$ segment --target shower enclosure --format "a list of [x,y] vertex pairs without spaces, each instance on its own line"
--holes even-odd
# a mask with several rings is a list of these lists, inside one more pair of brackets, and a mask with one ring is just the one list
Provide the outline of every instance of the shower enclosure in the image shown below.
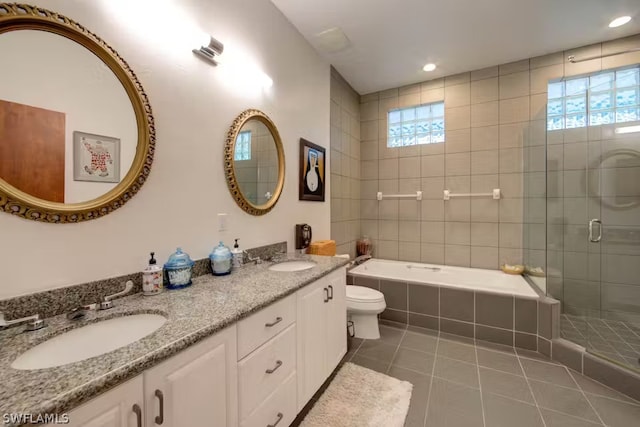
[[[585,347],[588,351],[640,372],[640,68],[636,66],[604,71],[585,76],[567,78],[549,83],[547,109],[547,130],[545,150],[546,165],[544,173],[530,176],[525,187],[527,198],[526,215],[534,216],[543,201],[546,206],[546,294],[562,302],[561,336]],[[525,237],[525,260],[536,265],[545,265],[533,241],[536,235],[535,220],[525,217],[528,233]],[[543,174],[546,185],[544,200],[536,192]]]

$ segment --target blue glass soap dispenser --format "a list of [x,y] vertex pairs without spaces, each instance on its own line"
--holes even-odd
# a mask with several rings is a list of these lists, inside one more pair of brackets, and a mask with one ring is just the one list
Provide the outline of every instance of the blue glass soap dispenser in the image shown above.
[[218,246],[213,250],[209,257],[212,271],[213,275],[219,276],[226,275],[230,273],[232,268],[232,254],[229,248],[225,246],[221,240]]

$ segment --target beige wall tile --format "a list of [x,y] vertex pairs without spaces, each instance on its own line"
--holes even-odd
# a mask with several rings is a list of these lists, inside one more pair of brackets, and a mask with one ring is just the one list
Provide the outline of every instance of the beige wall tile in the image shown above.
[[524,183],[523,174],[519,173],[508,173],[506,174],[500,174],[499,178],[500,182],[499,187],[501,189],[501,193],[502,197],[506,199],[515,198],[519,198],[523,197],[524,189],[523,190]]
[[445,182],[444,177],[440,176],[441,177],[434,177],[422,178],[421,183],[421,187],[423,194],[423,199],[437,199],[442,200],[443,196],[443,191],[445,188]]
[[[432,155],[443,154],[445,151],[445,147],[446,143],[431,143],[429,144],[425,144],[421,145],[421,155],[424,156],[428,156]],[[446,135],[445,133],[445,137],[446,139]]]
[[444,88],[444,78],[439,78],[437,79],[429,80],[421,83],[421,91],[429,90],[437,88]]
[[399,224],[399,240],[402,242],[420,242],[421,230],[421,221],[401,221]]
[[500,65],[499,68],[499,74],[504,75],[529,70],[529,59],[519,61]]
[[469,152],[464,153],[446,154],[445,159],[445,176],[464,175],[470,175],[470,165],[471,157]]
[[400,194],[414,193],[418,191],[422,188],[421,183],[421,178],[409,178],[405,179],[399,179],[399,186],[398,190]]
[[474,246],[497,247],[499,246],[499,223],[484,223],[472,222],[470,227],[471,245]]
[[399,158],[399,178],[416,178],[421,176],[421,166],[420,157],[408,157],[404,158]]
[[386,90],[379,92],[379,99],[382,100],[388,98],[393,98],[399,96],[399,90],[398,88],[395,88]]
[[398,240],[399,234],[399,222],[391,220],[380,220],[378,225],[379,229],[379,240]]
[[363,236],[366,236],[372,239],[378,239],[378,220],[361,220],[361,232]]
[[462,129],[470,127],[470,112],[471,110],[469,106],[465,106],[461,107],[449,108],[445,110],[445,127],[446,131]]
[[499,269],[499,249],[492,247],[483,247],[471,246],[471,268],[494,269]]
[[470,104],[470,83],[464,83],[462,84],[458,84],[451,86],[446,85],[444,90],[445,94],[445,108],[451,108],[456,107],[465,106]]
[[341,159],[342,155],[337,151],[335,150],[331,150],[330,152],[330,156],[329,160],[330,168],[332,174],[341,174],[342,171],[341,166]]
[[558,52],[547,55],[536,57],[530,59],[530,67],[532,70],[535,69],[542,68],[554,65],[563,64],[565,59],[564,52]]
[[374,250],[376,250],[376,257],[378,258],[392,260],[398,260],[398,248],[399,246],[398,241],[391,241],[379,240],[377,244],[377,248],[374,247]]
[[398,215],[400,220],[414,220],[416,221],[421,219],[421,203],[416,200],[399,200],[399,211]]
[[531,71],[531,86],[530,90],[531,94],[547,93],[548,88],[548,84],[551,80],[555,80],[563,77],[564,73],[564,63],[560,63],[556,65],[552,65],[536,69]]
[[376,195],[378,191],[378,180],[367,180],[364,179],[360,180],[361,192],[361,198],[365,200],[376,200]]
[[466,222],[445,222],[445,244],[448,245],[452,244],[459,245],[471,245],[471,240],[470,223]]
[[437,177],[444,176],[445,168],[445,155],[434,155],[432,156],[425,156],[421,157],[421,177]]
[[377,120],[378,116],[379,104],[377,100],[361,104],[361,120],[364,121],[373,120]]
[[361,210],[361,214],[360,216],[361,220],[378,220],[378,203],[381,203],[376,200],[361,200],[360,206]]
[[399,96],[398,107],[403,108],[420,105],[421,103],[421,92],[411,93]]
[[373,140],[371,141],[365,141],[361,143],[361,160],[378,160],[378,140]]
[[470,77],[471,81],[481,80],[499,76],[499,66],[494,66],[478,70],[473,71],[470,73]]
[[398,179],[399,177],[398,159],[384,159],[378,161],[379,169],[379,179]]
[[470,82],[470,73],[466,72],[468,73],[463,73],[445,77],[445,87],[448,86],[452,86]]
[[437,243],[444,244],[445,234],[445,223],[441,221],[421,221],[421,243]]
[[[371,121],[365,121],[361,122],[361,137],[363,141],[378,140],[378,130],[379,124],[377,120]],[[382,135],[386,137],[386,132]]]
[[[469,199],[452,199],[445,202],[444,209],[444,213],[445,221],[466,222],[470,221],[471,216],[470,201]],[[424,220],[424,214],[423,217]]]
[[479,198],[471,200],[471,221],[476,222],[499,222],[499,202],[495,200],[487,198]]
[[421,208],[421,216],[422,221],[444,221],[444,200],[428,199],[430,200],[423,200]]
[[499,173],[499,150],[487,150],[485,151],[476,151],[471,153],[471,175],[490,174],[495,174]]
[[547,93],[542,93],[540,94],[531,95],[530,108],[530,120],[542,120],[546,119],[547,99]]
[[528,122],[522,122],[520,123],[504,124],[499,127],[500,136],[499,139],[501,149],[510,148],[522,148],[524,145],[524,137],[527,132]]
[[500,173],[517,173],[523,171],[523,150],[520,148],[510,148],[508,149],[501,149],[499,154],[500,160]]
[[378,117],[380,119],[386,119],[389,111],[399,108],[399,100],[397,96],[387,98],[381,98],[379,102],[379,106]]
[[581,48],[565,51],[564,73],[565,77],[574,76],[589,73],[600,71],[602,68],[602,61],[600,58],[577,63],[574,64],[570,62],[566,58],[573,55],[578,59],[590,57],[599,56],[602,54],[602,45],[598,43],[593,45],[587,46]]
[[412,262],[421,262],[421,246],[419,242],[400,242],[399,247],[399,260],[407,261]]
[[469,193],[471,190],[471,175],[461,175],[459,176],[449,176],[445,178],[445,186],[450,192],[455,193]]
[[470,267],[470,246],[450,245],[445,245],[445,264],[455,266]]
[[436,264],[440,264],[440,265],[445,263],[445,253],[443,244],[439,244],[423,243],[421,246],[421,260],[423,263]]
[[499,79],[496,77],[482,80],[472,81],[470,91],[470,98],[471,104],[482,103],[491,101],[495,101],[499,99]]
[[399,158],[408,157],[417,157],[419,158],[421,154],[421,145],[416,145],[412,146],[407,146],[394,148],[398,151],[398,156]]
[[378,218],[381,220],[398,220],[399,210],[399,205],[397,200],[383,200],[381,201],[377,201],[378,205]]
[[523,199],[516,198],[510,199],[505,198],[499,201],[500,207],[500,223],[522,223],[523,219]]
[[437,88],[433,89],[423,90],[421,93],[421,104],[439,102],[443,101],[445,96],[444,92],[444,88]]
[[493,189],[500,188],[500,180],[498,174],[487,174],[483,175],[473,175],[471,181],[471,193],[491,193]]
[[[612,54],[634,49],[640,45],[640,34],[633,36],[602,43],[602,55]],[[610,57],[602,58],[602,68],[603,70],[631,65],[640,63],[640,51],[626,53],[615,55]]]
[[418,83],[417,84],[413,84],[405,86],[399,88],[399,96],[403,96],[404,95],[420,93],[421,91],[421,85],[422,84]]
[[473,128],[471,130],[471,150],[474,151],[495,149],[499,148],[499,126],[487,126],[489,127]]
[[363,160],[361,163],[361,179],[369,180],[372,179],[378,179],[378,160],[368,161]]
[[522,248],[523,230],[522,224],[500,223],[500,248]]
[[466,152],[470,151],[471,137],[471,129],[459,129],[461,130],[448,131],[446,134],[446,141],[445,145],[446,153],[453,153]]
[[500,265],[507,264],[513,265],[518,264],[522,264],[523,258],[522,249],[506,248],[501,247],[499,251],[499,261]]
[[529,118],[529,104],[530,100],[529,95],[525,97],[521,97],[503,100],[500,101],[500,123],[502,124],[527,121]]
[[499,83],[500,99],[506,99],[527,96],[530,90],[529,81],[530,74],[528,70],[526,71],[518,72],[500,76]]
[[486,102],[488,103],[475,104],[471,106],[471,127],[482,127],[496,125],[499,123],[499,101]]
[[372,101],[377,101],[379,98],[379,93],[377,92],[376,92],[360,96],[360,103],[366,103]]

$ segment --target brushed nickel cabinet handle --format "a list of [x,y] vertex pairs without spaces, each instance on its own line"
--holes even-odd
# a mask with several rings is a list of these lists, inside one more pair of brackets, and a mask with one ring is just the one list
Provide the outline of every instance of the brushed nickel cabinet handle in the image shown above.
[[283,418],[283,414],[279,412],[277,415],[277,419],[278,418],[276,422],[272,424],[268,424],[267,427],[276,427],[278,424]]
[[281,317],[277,317],[276,320],[270,323],[266,323],[265,326],[266,327],[272,327],[281,322],[284,319]]
[[138,427],[142,427],[142,411],[139,405],[138,404],[134,404],[132,408],[132,411],[136,414],[137,426]]
[[282,366],[283,362],[281,360],[277,360],[276,362],[276,366],[275,367],[271,369],[267,369],[265,372],[268,374],[272,374],[273,373]]
[[330,291],[329,298],[329,300],[332,300],[333,298],[333,287],[334,286],[330,285],[328,287]]
[[324,288],[325,293],[325,297],[324,301],[326,304],[329,300],[329,293],[327,288]]
[[155,396],[158,398],[159,402],[159,415],[155,417],[155,423],[158,425],[162,425],[164,421],[164,397],[162,391],[157,389],[155,392]]

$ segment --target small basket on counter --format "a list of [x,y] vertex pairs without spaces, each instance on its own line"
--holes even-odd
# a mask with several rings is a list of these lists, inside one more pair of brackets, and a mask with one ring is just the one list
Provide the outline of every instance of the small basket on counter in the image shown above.
[[169,289],[179,289],[187,287],[192,284],[192,274],[194,262],[187,253],[183,252],[181,248],[177,248],[177,251],[169,257],[168,261],[164,265],[164,274],[166,286]]

